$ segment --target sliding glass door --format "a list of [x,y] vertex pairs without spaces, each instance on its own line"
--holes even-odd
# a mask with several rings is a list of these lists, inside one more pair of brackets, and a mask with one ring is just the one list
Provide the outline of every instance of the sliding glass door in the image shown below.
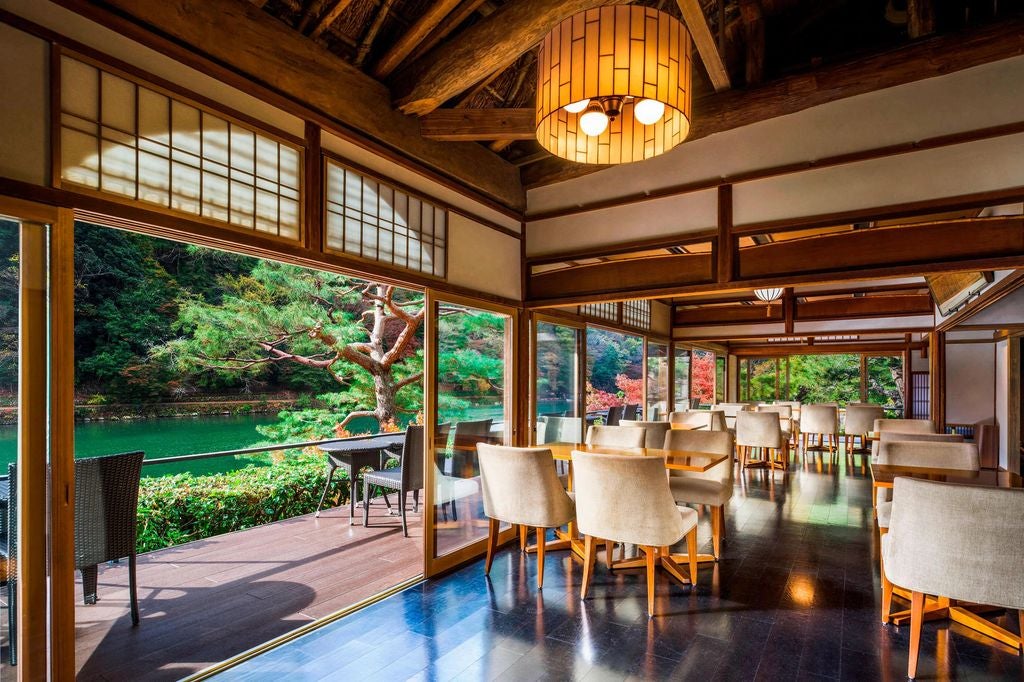
[[425,469],[428,494],[426,541],[426,573],[432,575],[483,553],[488,524],[484,514],[477,446],[481,443],[511,445],[514,441],[514,362],[515,314],[512,309],[488,305],[478,301],[447,296],[439,298],[428,292],[428,311],[427,456]]
[[561,320],[536,316],[534,320],[531,359],[533,382],[531,432],[533,445],[555,442],[581,442],[583,435],[582,373],[582,357],[584,328]]

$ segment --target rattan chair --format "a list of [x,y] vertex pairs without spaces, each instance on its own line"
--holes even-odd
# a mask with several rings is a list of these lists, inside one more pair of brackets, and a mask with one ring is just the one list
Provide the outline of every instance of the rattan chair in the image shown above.
[[9,660],[12,666],[17,664],[17,504],[16,464],[8,464],[8,494],[6,500],[7,507],[2,519],[3,526],[0,530],[0,552],[2,556],[7,596]]
[[369,527],[370,486],[377,486],[385,490],[398,490],[398,505],[404,537],[408,537],[407,511],[407,494],[413,492],[413,512],[417,513],[419,509],[419,491],[424,487],[423,462],[423,426],[409,425],[406,430],[398,467],[376,471],[368,471],[363,474],[363,527]]
[[138,451],[128,453],[75,460],[75,511],[74,515],[75,567],[82,573],[84,603],[95,604],[97,600],[97,566],[102,563],[128,558],[132,623],[138,626],[139,620],[136,573],[136,547],[138,495],[144,452]]
[[454,448],[452,452],[452,462],[451,476],[458,478],[473,478],[479,475],[479,466],[476,455],[476,444],[481,443],[490,443],[492,439],[490,433],[493,421],[492,419],[456,422],[454,426]]

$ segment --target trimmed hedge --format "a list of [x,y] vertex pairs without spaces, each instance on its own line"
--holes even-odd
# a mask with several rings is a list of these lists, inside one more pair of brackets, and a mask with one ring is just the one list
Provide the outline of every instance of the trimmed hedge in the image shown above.
[[[285,457],[269,466],[252,466],[229,473],[197,476],[186,473],[167,476],[142,478],[139,498],[137,551],[141,553],[257,526],[296,516],[314,512],[326,480],[324,456],[311,449],[303,452],[289,451]],[[349,488],[346,472],[339,470],[335,474],[334,490],[339,492],[338,504],[348,502]]]

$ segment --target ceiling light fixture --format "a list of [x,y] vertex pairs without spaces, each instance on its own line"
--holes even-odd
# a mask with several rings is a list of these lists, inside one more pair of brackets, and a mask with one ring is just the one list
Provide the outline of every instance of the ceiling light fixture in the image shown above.
[[754,290],[755,296],[762,301],[768,303],[766,317],[771,317],[771,303],[780,299],[783,293],[783,288],[763,288]]
[[691,116],[691,38],[685,26],[671,15],[645,6],[618,5],[589,10],[566,19],[549,33],[541,44],[538,59],[536,135],[541,145],[553,154],[579,163],[612,164],[633,162],[663,154],[683,141],[689,133]]

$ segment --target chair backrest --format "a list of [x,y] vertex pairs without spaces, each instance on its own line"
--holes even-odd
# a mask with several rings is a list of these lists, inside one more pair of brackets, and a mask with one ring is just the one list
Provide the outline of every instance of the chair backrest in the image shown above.
[[876,462],[883,444],[894,441],[915,441],[930,442],[961,443],[965,440],[962,434],[944,434],[917,432],[882,431],[878,435],[878,439],[872,442],[872,456]]
[[978,447],[973,443],[910,441],[895,440],[881,443],[877,459],[879,464],[966,470],[978,471],[980,465]]
[[779,414],[780,425],[783,431],[788,433],[792,431],[792,423],[793,407],[787,404],[768,404],[757,406],[756,411],[766,413],[772,412]]
[[562,442],[575,443],[579,442],[582,435],[582,421],[580,418],[568,417],[547,417],[542,433],[543,443]]
[[728,424],[727,424],[724,411],[719,410],[711,410],[711,431],[724,431],[728,430]]
[[783,447],[783,441],[780,416],[774,412],[739,412],[736,418],[736,444],[741,446],[756,447],[779,448]]
[[629,420],[631,421],[636,420],[640,412],[638,404],[628,404],[623,407],[623,413],[619,420]]
[[75,460],[75,505],[74,520],[75,568],[81,568],[134,555],[136,550],[137,507],[141,470],[144,453],[139,451],[121,454]]
[[646,430],[638,427],[608,426],[593,425],[588,428],[586,440],[587,445],[596,446],[630,448],[643,448],[646,440]]
[[1021,578],[1021,567],[1024,563],[1024,535],[1021,531],[1021,520],[1024,516],[1024,490],[940,483],[897,476],[894,482],[892,510],[888,534],[883,540],[884,569],[890,581],[903,588],[958,600],[1019,610],[1024,608],[1024,582]]
[[800,429],[802,433],[819,434],[834,434],[839,432],[838,408],[834,405],[822,404],[814,404],[812,405],[804,405],[801,409]]
[[581,533],[606,540],[658,547],[675,544],[684,534],[682,519],[671,492],[663,459],[636,456],[595,454],[574,451],[572,455],[577,525]]
[[624,410],[624,406],[613,406],[608,408],[607,417],[605,421],[605,426],[617,426],[623,415]]
[[715,411],[722,411],[727,418],[735,418],[739,412],[747,411],[751,410],[753,406],[746,403],[717,403],[710,408]]
[[904,433],[936,433],[934,422],[930,420],[906,419],[888,419],[883,418],[875,420],[872,430],[876,432],[894,431]]
[[489,438],[493,419],[485,419],[484,420],[466,421],[456,422],[454,432],[456,444],[475,443]]
[[665,435],[671,428],[671,424],[667,422],[653,421],[633,421],[621,420],[619,428],[643,428],[645,431],[645,436],[644,447],[658,449],[662,448],[665,441]]
[[401,460],[401,477],[404,490],[418,490],[424,488],[424,471],[423,467],[424,455],[424,427],[420,425],[407,425]]
[[546,448],[520,448],[479,443],[477,447],[481,473],[481,482],[485,515],[508,523],[547,528],[559,526],[569,522],[574,517],[574,505],[562,486],[557,475],[551,450]]
[[731,486],[734,476],[733,456],[734,452],[734,437],[730,431],[712,431],[672,430],[665,435],[664,449],[702,452],[728,456],[728,460],[704,472],[696,472],[669,470],[670,476],[715,480]]
[[845,423],[845,434],[850,435],[864,435],[873,430],[875,419],[884,419],[884,410],[881,406],[868,404],[849,404],[846,410]]
[[681,425],[693,428],[704,428],[710,430],[711,426],[711,412],[702,410],[692,410],[688,411],[679,411],[670,413],[669,418],[669,423]]

